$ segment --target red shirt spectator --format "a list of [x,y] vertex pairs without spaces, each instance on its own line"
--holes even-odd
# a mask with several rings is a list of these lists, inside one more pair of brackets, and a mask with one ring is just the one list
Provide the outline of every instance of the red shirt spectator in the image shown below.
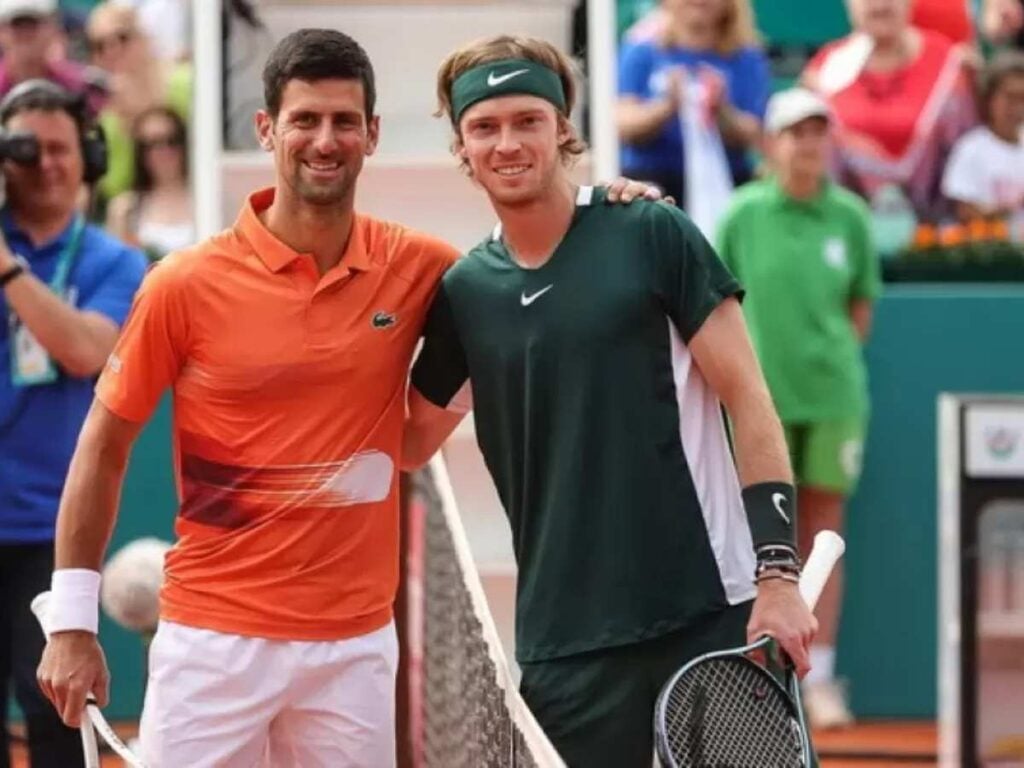
[[939,192],[943,162],[954,142],[978,121],[969,80],[965,76],[962,50],[940,34],[910,27],[907,5],[900,0],[864,2],[852,2],[855,33],[824,47],[810,64],[804,78],[809,86],[825,95],[835,116],[838,175],[841,182],[871,201],[888,188],[897,187],[909,200],[917,220],[938,221],[952,214],[952,204]]
[[954,43],[970,45],[974,42],[974,29],[967,0],[915,0],[911,11],[910,22],[915,27],[940,33]]

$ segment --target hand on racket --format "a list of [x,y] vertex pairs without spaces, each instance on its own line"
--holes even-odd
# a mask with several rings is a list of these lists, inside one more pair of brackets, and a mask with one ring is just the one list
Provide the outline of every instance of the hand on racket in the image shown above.
[[[756,612],[748,624],[748,634],[755,640],[746,646],[715,651],[690,660],[666,682],[657,700],[654,719],[655,740],[659,764],[668,768],[700,768],[708,766],[729,766],[733,768],[808,768],[813,762],[813,752],[802,710],[799,687],[792,666],[785,666],[780,680],[750,657],[766,653],[771,642],[770,634],[789,644],[796,656],[806,652],[804,639],[813,636],[814,622],[807,619],[808,606],[812,611],[835,564],[844,551],[845,544],[836,533],[829,531],[818,534],[800,580],[799,589],[782,586],[759,589]],[[803,600],[804,610],[792,608],[792,600]],[[794,629],[784,626],[786,620],[798,623]]]
[[747,627],[747,643],[753,643],[765,636],[772,637],[792,662],[798,677],[803,678],[810,669],[809,648],[818,629],[818,623],[811,610],[801,595],[797,584],[780,579],[761,581]]
[[90,693],[100,707],[106,706],[109,696],[109,674],[104,655],[95,634],[82,631],[57,632],[49,637],[37,671],[37,679],[43,693],[53,704],[62,720],[67,726],[76,728],[81,725],[87,698]]

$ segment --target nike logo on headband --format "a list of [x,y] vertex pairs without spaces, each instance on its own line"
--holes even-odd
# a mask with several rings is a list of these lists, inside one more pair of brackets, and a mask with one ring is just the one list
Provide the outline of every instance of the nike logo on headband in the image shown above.
[[487,81],[488,86],[493,87],[497,86],[517,76],[530,71],[524,68],[499,76],[492,72],[488,74]]

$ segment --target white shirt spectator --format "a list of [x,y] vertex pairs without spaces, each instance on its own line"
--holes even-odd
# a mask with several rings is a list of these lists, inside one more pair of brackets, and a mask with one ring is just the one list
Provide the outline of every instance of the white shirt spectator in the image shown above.
[[953,147],[943,178],[942,191],[949,198],[971,204],[984,211],[1010,210],[1011,238],[1018,242],[1024,242],[1024,137],[1016,143],[1010,143],[998,137],[987,127],[979,126],[966,133]]

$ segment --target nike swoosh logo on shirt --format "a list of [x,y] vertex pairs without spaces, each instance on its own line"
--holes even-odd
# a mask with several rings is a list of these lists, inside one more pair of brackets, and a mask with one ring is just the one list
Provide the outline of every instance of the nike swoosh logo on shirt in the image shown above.
[[791,524],[790,518],[782,508],[782,502],[786,500],[786,495],[779,493],[774,493],[772,496],[772,502],[776,510],[786,523],[787,525]]
[[487,83],[489,87],[494,87],[504,82],[529,71],[528,69],[521,69],[499,76],[492,72],[488,74]]
[[524,308],[530,305],[538,298],[544,294],[552,288],[553,288],[553,284],[551,284],[528,296],[524,291],[521,296],[521,303]]

